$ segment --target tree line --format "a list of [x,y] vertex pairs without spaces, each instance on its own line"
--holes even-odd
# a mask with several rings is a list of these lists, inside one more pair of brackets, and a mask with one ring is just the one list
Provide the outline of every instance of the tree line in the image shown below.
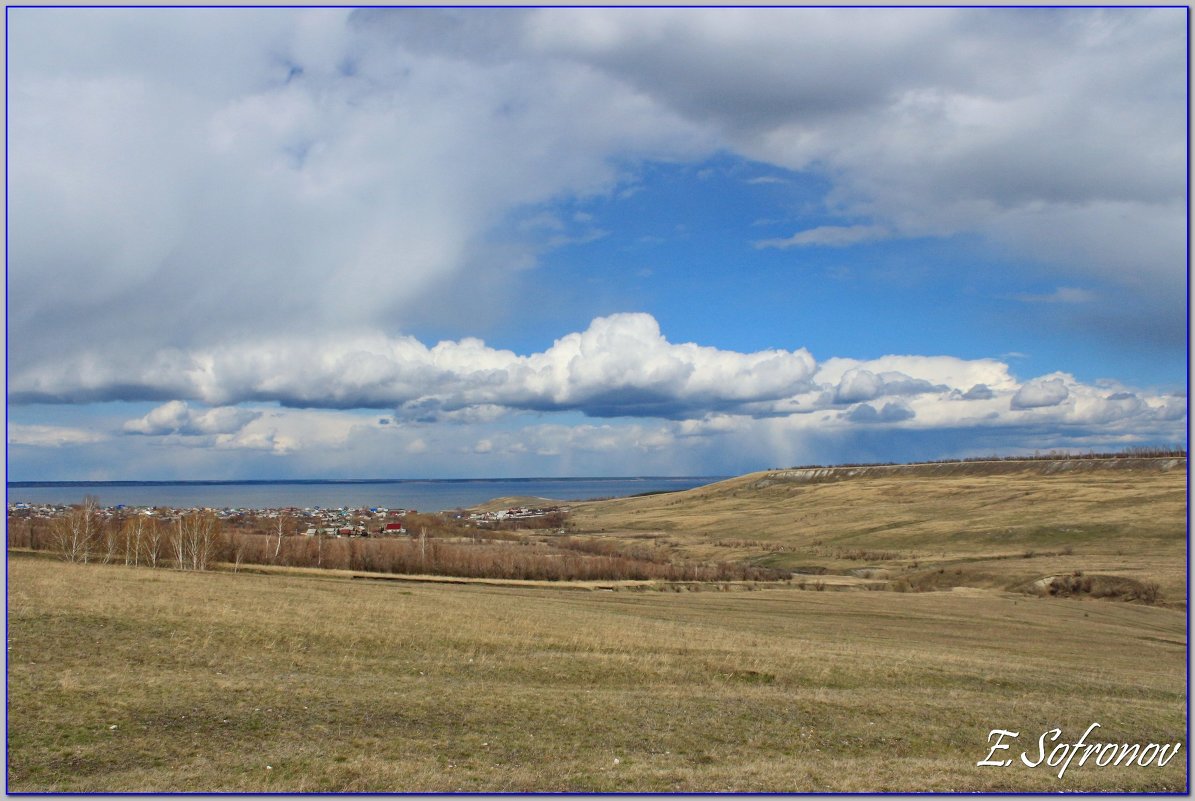
[[9,547],[55,552],[66,561],[83,563],[94,562],[187,570],[209,570],[221,564],[236,569],[243,565],[271,565],[391,573],[510,579],[569,580],[762,581],[788,578],[788,572],[736,563],[703,563],[670,559],[664,554],[640,548],[625,552],[612,542],[560,536],[546,541],[491,539],[447,541],[442,527],[432,536],[423,525],[410,536],[386,538],[343,538],[289,534],[280,520],[274,532],[229,530],[218,516],[208,511],[191,511],[168,520],[141,514],[108,518],[92,498],[47,521],[9,516]]

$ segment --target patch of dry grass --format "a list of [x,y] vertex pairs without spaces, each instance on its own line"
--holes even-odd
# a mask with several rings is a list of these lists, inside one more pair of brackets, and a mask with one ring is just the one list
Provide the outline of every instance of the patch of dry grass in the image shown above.
[[957,585],[1009,590],[1044,576],[1082,571],[1158,583],[1163,601],[1181,606],[1186,601],[1186,459],[1123,459],[1104,462],[1007,462],[757,473],[684,492],[575,505],[570,523],[576,535],[646,541],[684,558],[750,562],[771,567],[816,569],[841,574],[864,567],[886,568],[894,578],[942,568],[957,578]]
[[1058,725],[1072,737],[1097,720],[1107,741],[1175,742],[1185,729],[1184,617],[1171,609],[1066,599],[1043,600],[992,593],[820,593],[778,589],[736,593],[571,592],[561,589],[361,582],[336,577],[182,573],[99,565],[81,566],[17,556],[9,560],[9,786],[11,790],[439,791],[466,790],[694,791],[747,790],[1182,790],[1187,782],[1181,758],[1164,768],[1072,768],[1061,781],[1045,768],[976,768],[993,727],[1022,731],[1025,751],[1040,733]]

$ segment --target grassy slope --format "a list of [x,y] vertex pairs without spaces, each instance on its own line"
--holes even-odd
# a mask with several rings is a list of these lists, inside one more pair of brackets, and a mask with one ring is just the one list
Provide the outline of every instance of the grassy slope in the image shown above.
[[1184,616],[1173,610],[1137,605],[960,593],[683,592],[600,592],[365,582],[336,578],[181,573],[112,566],[78,566],[15,555],[9,561],[9,788],[13,790],[981,790],[1182,790],[1185,782],[1183,758],[1164,768],[1075,768],[1060,781],[1045,768],[978,768],[989,729],[1003,727],[1024,733],[1013,757],[1055,725],[1072,738],[1096,720],[1106,741],[1172,742],[1184,736]]
[[1106,462],[1003,462],[756,473],[686,492],[577,505],[571,521],[578,531],[652,542],[686,556],[710,559],[743,559],[781,567],[821,567],[835,573],[870,566],[925,582],[1009,589],[1044,576],[1078,571],[1158,582],[1167,601],[1182,603],[1186,598],[1186,459],[1119,459]]

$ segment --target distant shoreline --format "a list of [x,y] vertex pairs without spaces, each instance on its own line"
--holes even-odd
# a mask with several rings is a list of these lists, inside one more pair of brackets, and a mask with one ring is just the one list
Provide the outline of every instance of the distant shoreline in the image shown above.
[[671,476],[555,477],[481,478],[444,479],[416,478],[392,479],[259,479],[237,480],[120,480],[103,481],[71,480],[22,481],[7,481],[6,486],[11,488],[74,487],[238,486],[396,484],[425,483],[452,484],[504,482],[509,483],[667,481],[682,480],[704,480],[717,481],[732,477],[728,475],[712,475],[708,476]]
[[624,476],[511,477],[433,478],[362,478],[141,480],[30,480],[5,482],[8,488],[140,487],[323,485],[351,485],[503,483],[598,482],[672,481],[718,481],[753,472],[780,472],[793,470],[889,467],[900,467],[1007,462],[1101,461],[1125,459],[1187,458],[1186,448],[1130,448],[1120,452],[1090,452],[1084,453],[1052,452],[1027,455],[967,457],[952,459],[917,460],[906,462],[874,462],[794,465],[789,467],[760,468],[736,474],[664,476],[658,475]]
[[466,508],[502,497],[530,497],[570,501],[629,496],[657,490],[684,490],[725,480],[720,476],[700,477],[559,478],[545,479],[315,479],[191,481],[28,481],[7,483],[7,501],[67,505],[80,502],[85,496],[97,496],[101,505],[185,508],[245,508],[264,509],[298,507],[351,508],[384,507],[435,510]]

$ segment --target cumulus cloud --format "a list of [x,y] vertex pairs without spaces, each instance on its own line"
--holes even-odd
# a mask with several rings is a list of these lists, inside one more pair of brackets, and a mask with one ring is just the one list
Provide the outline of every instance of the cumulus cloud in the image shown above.
[[1069,390],[1062,378],[1050,378],[1031,381],[1020,388],[1013,396],[1011,400],[1011,408],[1015,410],[1031,409],[1056,406],[1064,402],[1069,396]]
[[915,412],[906,405],[899,402],[890,402],[885,404],[878,410],[872,405],[865,403],[860,404],[844,415],[846,419],[854,423],[894,423],[909,420],[915,417]]
[[[1016,383],[1006,363],[993,359],[965,359],[948,356],[902,355],[887,355],[877,359],[863,360],[835,357],[827,359],[819,364],[814,380],[817,384],[838,384],[852,371],[865,371],[878,377],[891,376],[891,384],[900,387],[904,379],[926,382],[936,391],[944,387],[963,388],[983,384],[997,390],[1015,388]],[[922,383],[905,388],[927,389]]]
[[157,407],[142,417],[125,423],[123,429],[126,433],[146,435],[175,434],[197,436],[219,434],[231,434],[241,430],[246,424],[260,416],[260,412],[232,407],[219,407],[197,412],[184,401],[174,400]]
[[[126,434],[180,436],[220,447],[289,452],[316,441],[327,446],[348,441],[352,430],[394,431],[445,424],[478,432],[468,449],[486,441],[494,452],[502,449],[495,424],[520,426],[511,415],[579,412],[591,417],[655,418],[677,422],[667,430],[673,441],[748,434],[758,420],[787,420],[791,430],[861,423],[941,430],[1025,426],[1025,412],[1032,409],[1035,423],[1158,431],[1174,429],[1186,416],[1186,398],[1153,394],[1110,383],[1089,386],[1062,372],[1020,382],[1002,361],[938,356],[893,355],[865,361],[832,357],[819,365],[807,350],[741,353],[688,343],[670,343],[649,314],[620,314],[594,320],[586,330],[561,336],[549,349],[528,355],[492,348],[476,338],[441,342],[429,347],[410,337],[264,342],[193,352],[166,350],[147,363],[116,370],[112,362],[58,363],[11,375],[10,391],[16,398],[63,402],[109,398],[172,399],[122,427]],[[387,409],[391,415],[360,417],[352,409]],[[542,442],[527,451],[551,456],[559,450]],[[293,414],[260,406],[265,402],[298,411]],[[327,416],[318,410],[346,410]]]
[[989,400],[996,396],[993,390],[984,384],[976,384],[959,396],[965,400]]
[[[1043,377],[1063,382],[1069,393],[1067,402],[1026,412],[1012,409],[1010,402],[1023,383],[990,391],[992,397],[959,402],[960,389],[844,405],[805,406],[797,413],[715,412],[685,420],[620,418],[587,423],[549,418],[534,412],[513,413],[498,426],[465,418],[452,425],[396,419],[383,426],[376,412],[327,409],[300,409],[248,403],[241,408],[258,414],[235,433],[181,436],[166,432],[157,437],[128,435],[119,442],[123,455],[137,464],[158,466],[153,475],[165,477],[408,476],[547,475],[722,474],[803,463],[979,456],[1054,448],[1117,450],[1130,445],[1181,444],[1185,439],[1186,398],[1175,395],[1158,395],[1113,384],[1087,385],[1063,374]],[[131,474],[114,466],[109,443],[90,431],[82,440],[40,438],[49,447],[21,449],[23,461],[46,466],[48,478],[65,450],[84,476],[127,479]],[[10,439],[31,444],[35,437],[26,427],[10,427]]]
[[882,392],[883,382],[877,375],[867,370],[861,369],[854,369],[847,372],[840,381],[834,392],[834,401],[840,403],[849,403],[870,400],[878,396]]
[[128,429],[146,433],[169,429],[183,432],[217,425],[217,409],[196,417],[178,398],[225,406],[250,401],[274,401],[288,406],[334,408],[398,408],[399,414],[429,421],[466,410],[471,419],[495,419],[506,408],[541,411],[581,410],[592,416],[680,417],[787,397],[809,388],[815,361],[805,349],[738,353],[690,343],[674,344],[664,338],[655,319],[648,314],[623,314],[595,319],[585,331],[560,337],[547,351],[524,356],[488,347],[479,339],[441,342],[430,348],[411,337],[255,342],[208,350],[159,352],[151,361],[118,368],[112,360],[61,361],[27,370],[10,382],[10,398],[59,402],[175,398]]
[[[911,458],[906,451],[925,457],[985,455],[1053,447],[1081,449],[1119,449],[1131,444],[1182,443],[1185,429],[1185,399],[1085,385],[1068,376],[1059,376],[1069,391],[1069,403],[1035,409],[1031,416],[1009,408],[1015,388],[992,393],[993,398],[959,403],[951,393],[932,393],[775,415],[718,412],[687,420],[610,420],[595,424],[540,423],[533,413],[507,422],[500,431],[479,422],[434,428],[415,423],[410,431],[394,431],[394,442],[407,442],[413,437],[426,444],[434,464],[445,452],[474,463],[473,475],[503,465],[526,474],[535,465],[551,465],[563,475],[599,469],[632,474],[654,467],[665,472],[703,473],[715,470],[756,469],[762,464],[781,465],[817,460],[846,461],[862,458]],[[374,447],[409,450],[358,424],[346,440],[357,448],[370,441]],[[346,415],[339,412],[279,410],[278,415]],[[325,452],[334,449],[325,438],[318,447]],[[294,453],[303,453],[304,445],[296,440]]]
[[[373,417],[336,410],[289,409],[265,407],[216,408],[203,413],[189,412],[194,419],[207,422],[192,423],[181,429],[172,428],[176,408],[187,405],[176,400],[154,410],[146,418],[158,417],[162,422],[156,426],[143,418],[127,422],[124,429],[128,435],[141,434],[167,438],[181,447],[218,452],[258,453],[279,456],[305,455],[318,461],[320,454],[327,455],[349,453],[363,442],[372,443],[373,448],[409,447],[413,440],[407,431]],[[375,452],[370,461],[378,463]],[[239,424],[233,424],[234,413]]]
[[1154,413],[1155,417],[1160,420],[1171,421],[1177,421],[1185,418],[1188,410],[1186,397],[1170,396],[1162,397],[1160,407],[1154,407]]
[[[592,470],[597,462],[569,462],[570,454],[604,454],[615,463],[635,453],[664,470],[668,451],[688,465],[707,464],[723,456],[773,453],[779,464],[810,441],[849,443],[858,431],[921,432],[928,437],[951,431],[958,439],[948,452],[974,455],[963,444],[990,441],[991,432],[1004,431],[1010,442],[1051,441],[1051,447],[1120,447],[1126,444],[1182,441],[1187,399],[1138,390],[1109,381],[1086,385],[1065,372],[1019,381],[1004,362],[896,354],[866,361],[836,358],[817,365],[806,350],[739,353],[667,341],[650,315],[628,314],[596,319],[585,331],[564,335],[545,351],[522,356],[471,339],[426,346],[413,340],[372,339],[346,343],[292,343],[291,348],[167,355],[180,363],[173,369],[112,377],[112,387],[152,395],[177,391],[182,395],[123,425],[125,434],[165,437],[184,446],[291,456],[361,452],[378,464],[388,464],[388,453],[437,459],[445,452],[528,471],[540,458]],[[639,419],[601,424],[538,422],[545,412]],[[103,376],[66,365],[57,379]],[[103,392],[102,383],[81,387],[61,384],[58,392]],[[170,383],[152,384],[153,376],[171,376]],[[390,408],[394,413],[380,417],[371,408]]]
[[934,384],[923,378],[915,378],[898,371],[887,371],[877,374],[863,368],[853,368],[844,373],[833,392],[833,402],[840,404],[871,400],[881,396],[914,395],[932,392],[945,392],[951,388],[944,384]]

